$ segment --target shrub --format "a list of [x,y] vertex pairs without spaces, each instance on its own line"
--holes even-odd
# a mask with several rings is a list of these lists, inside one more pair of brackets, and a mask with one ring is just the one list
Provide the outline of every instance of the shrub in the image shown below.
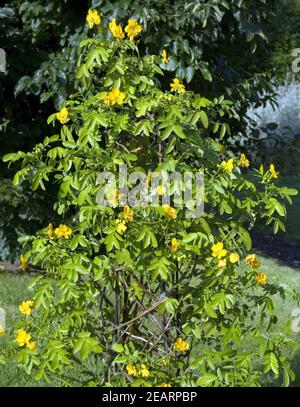
[[[22,160],[22,167],[13,179],[17,185],[29,179],[33,189],[44,188],[51,177],[60,185],[55,209],[61,217],[61,224],[49,225],[36,234],[22,239],[28,250],[22,261],[24,270],[28,265],[41,271],[32,284],[34,291],[32,302],[25,302],[19,307],[25,318],[11,331],[11,348],[6,358],[12,358],[29,373],[34,373],[36,379],[57,377],[65,384],[77,382],[83,385],[95,386],[112,385],[165,386],[169,385],[228,386],[261,385],[263,375],[283,376],[287,385],[293,374],[282,352],[283,345],[292,343],[282,327],[277,331],[272,295],[285,293],[283,288],[269,281],[267,275],[260,270],[260,263],[256,255],[251,252],[251,241],[248,230],[253,227],[257,218],[263,218],[277,229],[284,227],[281,219],[286,215],[284,200],[295,194],[294,190],[276,187],[276,168],[254,170],[258,188],[244,177],[250,164],[245,155],[234,157],[223,150],[220,139],[229,128],[227,121],[235,115],[231,102],[222,97],[209,100],[186,89],[184,84],[177,80],[172,81],[170,91],[161,91],[157,77],[163,75],[160,56],[140,55],[137,45],[139,28],[134,22],[125,30],[112,21],[109,30],[102,23],[100,32],[96,18],[95,35],[81,42],[80,63],[76,77],[82,82],[76,94],[69,99],[61,111],[50,116],[48,123],[61,122],[61,131],[37,144],[31,153],[18,152],[7,155],[4,159],[11,162]],[[170,205],[130,207],[118,208],[116,190],[111,206],[98,204],[97,197],[105,186],[99,182],[98,173],[108,171],[118,175],[119,165],[127,164],[131,171],[142,171],[150,184],[153,172],[203,173],[205,178],[205,211],[201,217],[187,218],[185,208],[177,208],[172,194]],[[170,194],[179,186],[172,180]],[[245,257],[245,268],[238,267]]]
[[[175,0],[136,1],[122,0],[97,0],[76,2],[76,8],[73,1],[49,0],[46,5],[43,1],[11,0],[3,3],[0,9],[0,28],[3,34],[0,39],[0,45],[7,53],[7,74],[0,73],[1,90],[0,94],[1,104],[0,136],[3,141],[1,150],[3,154],[13,151],[30,151],[34,145],[42,140],[40,135],[46,133],[45,120],[53,109],[59,109],[66,99],[77,87],[74,75],[80,41],[85,38],[88,27],[84,20],[88,7],[101,7],[110,18],[114,17],[123,22],[129,16],[142,22],[144,35],[141,39],[140,49],[158,55],[166,48],[170,57],[165,76],[160,79],[167,87],[171,77],[176,76],[187,81],[190,89],[199,90],[210,99],[222,94],[232,98],[241,120],[229,120],[235,137],[229,142],[236,151],[242,148],[240,141],[249,141],[246,114],[249,106],[262,106],[269,100],[274,100],[274,89],[272,85],[280,75],[285,77],[286,67],[290,65],[291,50],[297,46],[297,17],[294,1],[287,2],[258,0],[229,2],[222,0]],[[20,228],[29,234],[33,233],[30,222],[24,223],[21,214],[8,224],[6,220],[11,217],[11,213],[18,214],[14,206],[6,203],[4,213],[0,215],[6,243],[14,257],[16,237]],[[55,196],[55,191],[39,196],[39,212],[46,215],[52,206],[51,196]],[[0,166],[0,178],[8,178],[12,175],[4,165]],[[36,219],[39,225],[48,221],[47,216]],[[27,195],[27,188],[23,187],[22,196]],[[31,201],[31,196],[25,197]]]

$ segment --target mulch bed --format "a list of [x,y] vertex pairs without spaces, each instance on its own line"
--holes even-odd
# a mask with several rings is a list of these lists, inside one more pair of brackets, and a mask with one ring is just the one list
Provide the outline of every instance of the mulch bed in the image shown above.
[[288,266],[294,268],[300,268],[300,240],[296,241],[288,241],[281,237],[257,232],[252,232],[251,235],[253,244],[253,248],[259,251],[263,254],[269,257],[278,259],[279,261]]

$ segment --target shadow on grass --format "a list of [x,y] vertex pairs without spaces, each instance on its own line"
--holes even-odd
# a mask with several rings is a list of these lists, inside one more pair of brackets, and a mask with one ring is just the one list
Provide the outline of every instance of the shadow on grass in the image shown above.
[[279,260],[283,264],[293,268],[300,269],[300,240],[286,240],[284,237],[276,236],[266,233],[262,230],[258,232],[252,232],[251,236],[254,248],[261,252],[264,256],[274,258]]

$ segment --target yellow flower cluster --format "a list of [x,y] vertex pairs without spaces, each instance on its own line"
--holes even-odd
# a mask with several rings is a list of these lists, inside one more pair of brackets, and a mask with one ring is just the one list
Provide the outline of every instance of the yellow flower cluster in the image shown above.
[[217,264],[217,268],[222,269],[226,267],[227,263],[227,261],[225,257],[224,259],[220,259]]
[[31,341],[31,335],[26,332],[25,330],[21,329],[20,328],[17,333],[16,341],[20,347],[26,346],[29,350],[34,351],[36,348],[37,347],[35,342],[33,341]]
[[117,201],[120,196],[119,190],[116,188],[115,188],[111,190],[108,199],[109,204],[115,206],[117,205]]
[[152,177],[152,175],[150,172],[147,176],[146,183],[147,186],[150,185]]
[[93,10],[91,9],[89,10],[87,15],[86,20],[90,29],[94,27],[94,25],[99,25],[101,23],[101,19],[99,14],[98,14],[97,10]]
[[125,102],[124,101],[126,95],[117,88],[113,88],[110,92],[104,94],[103,96],[104,104],[107,106],[112,106],[117,105],[115,104],[121,105]]
[[140,24],[135,20],[128,20],[128,23],[126,27],[125,26],[125,31],[127,34],[130,40],[131,41],[132,41],[139,35],[142,30],[142,28]]
[[189,347],[189,343],[185,341],[181,338],[177,338],[177,339],[174,345],[174,350],[178,352],[184,353],[184,352],[188,351]]
[[279,174],[279,172],[276,172],[274,164],[271,164],[269,170],[271,174],[272,178],[277,179]]
[[132,222],[133,220],[133,211],[129,206],[125,206],[123,210],[123,215],[122,213],[123,218],[125,221],[126,222]]
[[[257,255],[255,254],[251,254],[246,257],[245,262],[248,266],[249,264],[253,270],[257,269],[261,266],[261,262],[258,260],[257,259]],[[256,276],[256,282],[260,285],[265,285],[267,281],[267,275],[263,272],[259,272]]]
[[240,163],[241,167],[245,167],[248,168],[250,164],[250,161],[246,158],[245,154],[241,154],[240,157]]
[[221,166],[221,168],[225,171],[229,172],[227,173],[232,173],[234,168],[233,159],[229,159],[228,161],[222,161]]
[[19,311],[24,315],[29,316],[31,314],[33,306],[34,306],[34,302],[32,301],[23,301],[19,306]]
[[116,224],[116,231],[120,234],[125,233],[127,229],[127,227],[124,221],[122,221],[119,219],[117,219]]
[[4,335],[5,331],[2,325],[0,323],[0,337]]
[[169,94],[164,94],[163,97],[165,100],[170,101],[172,100],[173,95]]
[[121,26],[116,23],[116,19],[112,19],[112,20],[109,24],[109,28],[111,32],[114,37],[120,39],[124,39],[125,35]]
[[170,383],[163,383],[158,386],[159,387],[172,387]]
[[182,94],[185,93],[186,90],[184,85],[183,84],[178,78],[174,78],[172,83],[170,84],[171,90],[171,92],[174,92]]
[[148,378],[150,374],[150,372],[146,365],[142,364],[141,367],[140,372],[142,377],[144,378]]
[[236,253],[231,253],[229,257],[229,261],[233,264],[237,263],[240,260],[240,256]]
[[54,230],[54,233],[57,238],[63,238],[67,239],[71,236],[73,232],[71,228],[66,225],[62,224],[60,224],[59,227]]
[[177,214],[176,209],[168,205],[163,205],[164,215],[168,220],[175,220],[177,216]]
[[155,192],[160,196],[164,195],[166,192],[166,188],[164,186],[160,185],[155,189]]
[[169,57],[165,49],[162,51],[162,60],[164,64],[168,64],[169,62]]
[[146,365],[144,364],[141,365],[139,371],[138,370],[134,365],[130,364],[129,363],[126,367],[127,373],[131,376],[136,376],[139,374],[144,378],[148,378],[150,374],[150,372]]
[[27,267],[27,262],[24,256],[22,254],[20,257],[20,265],[23,271],[26,271]]
[[47,231],[48,238],[50,239],[54,236],[53,235],[54,232],[52,223],[51,222],[48,226]]
[[220,259],[226,256],[227,252],[228,251],[224,248],[224,244],[222,242],[218,242],[212,246],[212,256],[217,258]]
[[137,371],[136,367],[131,364],[128,364],[126,367],[127,373],[131,376],[135,376],[137,375]]
[[256,280],[259,285],[265,285],[267,282],[267,275],[263,272],[259,272],[256,277]]
[[[224,245],[222,242],[218,242],[212,246],[212,256],[217,258],[219,260],[217,266],[220,269],[224,268],[227,264],[227,259],[224,257],[227,255],[227,251],[224,247]],[[236,253],[230,253],[229,258],[230,263],[234,264],[238,262],[240,260],[240,256]]]
[[66,107],[63,107],[60,111],[56,113],[56,117],[58,121],[62,124],[64,124],[68,122],[69,120],[69,113]]
[[259,268],[261,264],[260,261],[257,260],[257,258],[256,254],[251,254],[247,256],[245,260],[245,264],[250,265],[252,269],[257,269]]
[[178,249],[180,244],[178,240],[174,237],[173,239],[172,237],[170,249],[172,253],[175,253]]

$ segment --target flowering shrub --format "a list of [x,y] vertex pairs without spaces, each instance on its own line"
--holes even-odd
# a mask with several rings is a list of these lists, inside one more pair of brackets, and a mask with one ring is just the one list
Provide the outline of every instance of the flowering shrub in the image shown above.
[[[19,306],[24,318],[13,330],[10,353],[5,357],[12,358],[29,373],[34,373],[36,379],[56,377],[66,384],[76,382],[90,386],[112,385],[159,386],[233,386],[260,385],[264,374],[283,375],[286,385],[293,374],[282,353],[282,346],[291,342],[282,327],[277,331],[272,296],[278,293],[284,295],[283,288],[273,283],[260,269],[259,258],[251,252],[251,241],[248,230],[253,227],[257,218],[263,218],[277,230],[285,228],[281,219],[286,215],[284,200],[295,194],[294,190],[277,187],[275,183],[278,174],[275,168],[254,170],[258,187],[248,180],[246,176],[251,164],[244,153],[240,157],[228,156],[221,144],[221,139],[230,129],[226,121],[235,115],[231,102],[221,97],[209,100],[188,90],[182,82],[175,77],[166,93],[161,90],[156,77],[164,74],[159,66],[167,60],[167,50],[163,56],[140,55],[136,44],[143,31],[138,22],[131,20],[125,28],[114,21],[99,30],[100,15],[92,9],[88,14],[87,22],[96,35],[81,42],[81,54],[77,77],[82,82],[78,92],[67,101],[61,111],[50,116],[48,123],[61,123],[60,133],[47,138],[28,154],[20,152],[7,155],[4,161],[22,160],[22,166],[13,180],[17,184],[29,179],[33,189],[46,188],[46,182],[53,178],[61,186],[55,208],[63,220],[60,225],[48,225],[34,236],[23,237],[23,243],[29,249],[22,259],[23,270],[33,267],[41,271],[32,284],[34,296]],[[143,171],[150,185],[152,172],[203,172],[205,179],[205,210],[200,218],[187,218],[183,208],[177,208],[172,198],[170,204],[137,207],[97,204],[97,195],[103,187],[97,180],[97,174],[105,170],[117,174],[121,164],[126,164],[131,170]],[[120,195],[118,189],[112,193],[111,201],[116,202]],[[163,195],[164,190],[162,185],[157,195]],[[171,190],[177,189],[173,180]]]

